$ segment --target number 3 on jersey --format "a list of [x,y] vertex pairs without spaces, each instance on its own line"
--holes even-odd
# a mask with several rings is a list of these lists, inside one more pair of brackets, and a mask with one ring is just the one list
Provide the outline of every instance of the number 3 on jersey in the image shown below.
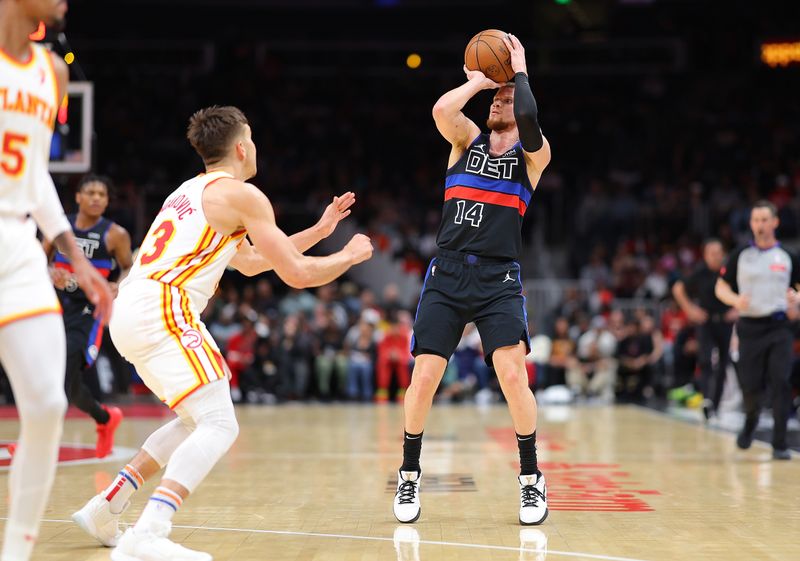
[[483,217],[483,213],[484,203],[474,203],[469,209],[465,211],[467,201],[463,200],[456,200],[457,208],[457,212],[454,220],[455,224],[462,224],[465,219],[470,222],[473,227],[479,227]]
[[147,265],[158,259],[163,253],[168,243],[174,235],[175,231],[174,223],[170,220],[166,220],[159,225],[152,233],[153,243],[153,247],[145,254],[141,255],[140,262],[143,265]]

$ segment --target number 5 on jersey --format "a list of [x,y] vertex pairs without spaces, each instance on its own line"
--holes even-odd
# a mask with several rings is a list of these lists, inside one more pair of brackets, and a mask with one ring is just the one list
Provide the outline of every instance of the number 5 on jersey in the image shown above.
[[[141,265],[147,265],[158,259],[163,253],[167,245],[174,235],[175,231],[174,223],[170,220],[166,220],[159,225],[152,233],[153,245],[148,252],[141,255],[140,260]],[[148,238],[152,237],[148,234]]]
[[469,209],[465,211],[467,201],[463,200],[456,200],[457,208],[457,212],[454,220],[455,224],[462,224],[465,219],[470,222],[473,227],[479,227],[483,217],[483,213],[484,203],[474,203]]
[[8,175],[15,177],[21,175],[24,170],[25,164],[25,158],[22,150],[28,143],[28,136],[8,131],[3,134],[0,156],[0,169]]

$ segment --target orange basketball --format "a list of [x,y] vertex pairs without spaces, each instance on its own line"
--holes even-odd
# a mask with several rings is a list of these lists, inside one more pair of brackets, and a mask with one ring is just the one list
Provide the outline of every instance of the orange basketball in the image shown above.
[[508,34],[496,29],[489,29],[476,34],[469,42],[465,52],[465,65],[470,70],[480,70],[489,78],[499,83],[503,83],[513,80],[514,74],[510,59],[510,53],[502,39]]

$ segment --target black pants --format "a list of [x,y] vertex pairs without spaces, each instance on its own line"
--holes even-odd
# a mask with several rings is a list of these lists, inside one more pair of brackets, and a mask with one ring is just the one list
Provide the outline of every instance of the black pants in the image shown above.
[[[723,391],[729,355],[729,349],[733,324],[722,321],[713,321],[713,320],[697,327],[698,347],[698,361],[701,371],[700,390],[704,397],[712,400],[714,410],[718,409]],[[715,347],[718,352],[718,362],[714,370],[712,362],[712,354]]]
[[65,379],[65,391],[69,402],[92,417],[95,421],[102,424],[108,422],[108,415],[96,398],[89,387],[84,378],[97,356],[102,338],[102,331],[92,315],[93,311],[91,304],[79,301],[69,301],[63,298],[62,303],[67,345],[67,355]]
[[790,376],[791,372],[793,336],[787,320],[775,321],[741,318],[737,324],[737,332],[739,339],[739,351],[738,374],[743,396],[746,417],[744,431],[751,435],[758,423],[763,393],[769,383],[771,388],[774,425],[772,444],[775,449],[787,450],[787,426],[791,403]]

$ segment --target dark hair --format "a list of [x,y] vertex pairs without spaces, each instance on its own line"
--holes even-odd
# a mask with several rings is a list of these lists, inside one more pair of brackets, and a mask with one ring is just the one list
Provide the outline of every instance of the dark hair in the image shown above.
[[724,248],[724,245],[721,240],[721,239],[714,237],[709,237],[704,240],[702,246],[704,248],[711,244],[719,244],[723,246]]
[[76,190],[77,192],[81,192],[89,183],[102,183],[106,188],[107,194],[110,200],[111,199],[115,191],[113,182],[110,177],[103,175],[89,173],[82,178],[79,183]]
[[754,203],[752,210],[759,208],[765,208],[769,209],[773,217],[777,217],[778,215],[777,207],[771,202],[765,199],[761,199]]
[[212,106],[195,112],[190,118],[187,133],[187,138],[191,144],[206,164],[220,160],[224,157],[236,135],[240,133],[242,127],[248,124],[247,118],[238,108],[231,106]]

